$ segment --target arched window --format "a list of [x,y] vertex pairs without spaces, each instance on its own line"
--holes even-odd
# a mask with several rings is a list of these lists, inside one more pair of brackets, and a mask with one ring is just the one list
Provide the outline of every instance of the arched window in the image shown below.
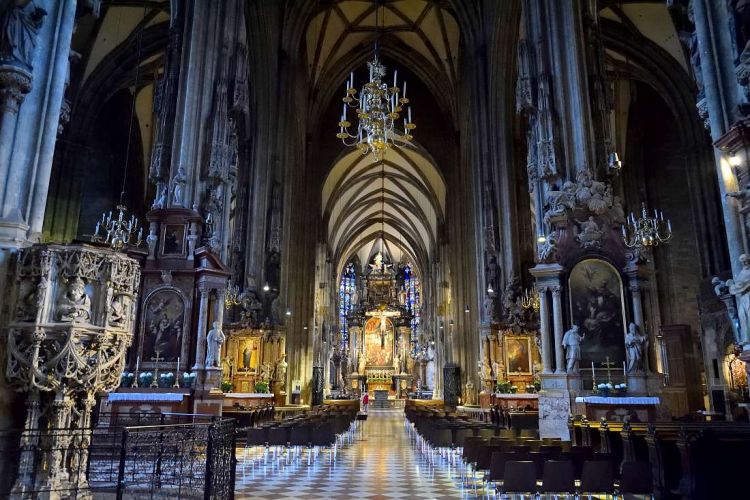
[[407,264],[404,269],[404,286],[406,293],[406,307],[408,312],[412,314],[411,325],[410,347],[412,355],[415,356],[418,354],[419,328],[421,320],[420,310],[421,302],[421,288],[419,279],[414,273],[411,265]]
[[349,338],[349,327],[347,317],[350,313],[352,309],[352,295],[354,294],[356,286],[356,273],[354,263],[349,263],[345,268],[340,282],[339,291],[339,322],[342,347],[348,346]]

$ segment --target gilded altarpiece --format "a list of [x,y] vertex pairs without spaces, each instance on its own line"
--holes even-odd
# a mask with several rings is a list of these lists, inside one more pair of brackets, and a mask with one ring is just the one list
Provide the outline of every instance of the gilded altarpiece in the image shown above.
[[258,382],[267,382],[275,394],[281,390],[286,376],[285,345],[285,335],[279,330],[269,330],[246,328],[229,330],[222,358],[223,380],[232,382],[232,392],[243,393],[256,393],[255,384]]

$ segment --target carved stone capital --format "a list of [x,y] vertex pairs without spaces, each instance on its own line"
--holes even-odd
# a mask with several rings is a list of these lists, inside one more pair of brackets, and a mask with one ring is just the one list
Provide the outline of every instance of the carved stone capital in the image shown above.
[[19,67],[8,65],[2,65],[0,68],[0,106],[3,112],[17,113],[21,104],[26,96],[31,90],[32,86],[31,84],[32,80],[31,73]]
[[559,299],[561,296],[562,290],[561,286],[557,285],[556,285],[549,286],[549,289],[552,293],[554,299]]

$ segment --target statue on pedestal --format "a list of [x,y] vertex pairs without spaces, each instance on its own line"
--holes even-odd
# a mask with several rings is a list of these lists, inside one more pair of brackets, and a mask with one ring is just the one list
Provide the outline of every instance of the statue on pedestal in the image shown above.
[[488,360],[486,358],[483,360],[478,360],[478,372],[482,390],[491,385],[492,377],[492,371]]
[[205,363],[207,368],[218,367],[220,366],[220,359],[221,347],[225,340],[225,336],[220,327],[219,322],[213,322],[213,328],[208,332],[207,339],[207,351]]
[[742,254],[739,258],[742,265],[742,269],[734,279],[727,280],[726,284],[731,294],[734,295],[737,307],[738,318],[740,323],[740,341],[747,342],[750,337],[750,298],[750,257],[746,254]]
[[286,355],[285,352],[277,363],[276,368],[276,380],[283,386],[285,385],[286,381],[287,368],[288,364],[285,360]]
[[91,301],[85,290],[85,284],[81,278],[75,277],[67,284],[67,291],[58,304],[57,311],[58,319],[65,322],[78,321],[89,321],[91,316]]
[[566,356],[566,371],[570,374],[578,373],[579,369],[579,364],[581,357],[581,344],[585,336],[579,333],[579,326],[574,324],[564,335],[562,341],[562,346],[564,347]]
[[632,373],[643,372],[643,353],[646,336],[639,333],[637,325],[631,322],[628,327],[628,331],[625,337],[625,343],[627,359],[627,372]]
[[465,398],[464,405],[472,405],[476,404],[475,397],[475,389],[474,385],[470,379],[465,386]]

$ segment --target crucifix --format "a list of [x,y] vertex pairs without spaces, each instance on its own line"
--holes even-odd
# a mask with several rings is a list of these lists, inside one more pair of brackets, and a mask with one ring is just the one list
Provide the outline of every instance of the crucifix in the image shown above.
[[614,362],[610,361],[610,359],[608,355],[605,359],[606,360],[600,364],[604,366],[607,374],[607,380],[611,385],[611,369],[615,364]]
[[160,357],[160,352],[156,350],[156,356],[151,358],[151,360],[155,362],[154,376],[151,384],[150,387],[156,388],[158,387],[159,367],[159,362],[164,359]]
[[400,312],[396,311],[380,310],[370,311],[366,312],[366,316],[376,317],[379,318],[380,322],[381,350],[385,347],[385,339],[387,332],[387,324],[386,319],[389,317],[396,317],[400,316]]

